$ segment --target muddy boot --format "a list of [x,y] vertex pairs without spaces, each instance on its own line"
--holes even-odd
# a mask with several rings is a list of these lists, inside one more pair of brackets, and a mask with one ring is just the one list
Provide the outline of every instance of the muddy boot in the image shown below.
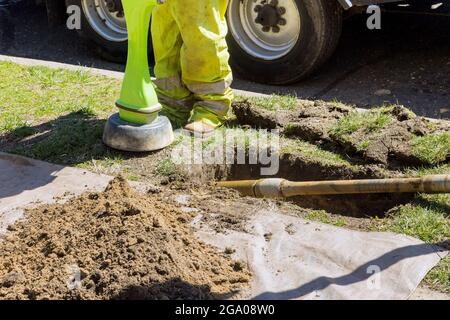
[[191,135],[198,136],[208,137],[212,135],[215,131],[217,127],[211,125],[202,121],[197,121],[195,122],[191,122],[184,126],[184,130],[189,134]]
[[186,133],[191,135],[204,137],[208,137],[214,134],[215,130],[223,125],[222,119],[216,114],[208,109],[201,106],[195,106],[192,112],[187,125],[183,126]]

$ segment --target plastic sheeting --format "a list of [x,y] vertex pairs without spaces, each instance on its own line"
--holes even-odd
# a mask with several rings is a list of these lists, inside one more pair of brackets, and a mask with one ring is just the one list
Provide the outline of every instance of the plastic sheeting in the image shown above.
[[198,234],[202,240],[222,249],[231,248],[236,249],[235,258],[246,261],[253,274],[253,282],[247,296],[256,299],[307,299],[311,300],[326,299],[407,299],[413,292],[431,268],[435,266],[446,253],[440,248],[410,237],[392,233],[362,232],[307,221],[294,217],[283,215],[273,211],[263,210],[251,218],[249,223],[250,233],[231,231],[226,234],[218,234],[204,226],[199,227]]

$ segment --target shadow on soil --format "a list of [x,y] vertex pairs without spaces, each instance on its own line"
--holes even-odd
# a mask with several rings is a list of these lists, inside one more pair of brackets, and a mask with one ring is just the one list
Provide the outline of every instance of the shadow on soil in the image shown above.
[[209,286],[205,285],[194,285],[186,282],[178,278],[174,278],[166,282],[154,284],[150,286],[140,285],[132,285],[125,288],[115,296],[112,297],[112,300],[188,300],[201,300],[228,299],[234,296],[236,293],[217,294],[212,292]]

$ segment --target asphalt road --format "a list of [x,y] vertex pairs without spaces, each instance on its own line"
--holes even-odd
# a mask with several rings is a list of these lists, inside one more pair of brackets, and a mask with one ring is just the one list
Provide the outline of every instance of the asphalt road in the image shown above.
[[[362,16],[350,18],[345,22],[341,42],[335,54],[328,63],[311,78],[291,86],[270,86],[253,83],[237,78],[234,83],[234,88],[262,93],[274,93],[293,94],[301,98],[331,100],[335,100],[365,108],[370,108],[386,103],[398,103],[407,106],[418,114],[435,118],[450,118],[450,17],[422,15],[397,14],[389,13],[382,16],[382,30],[370,31],[365,26],[365,20]],[[120,71],[124,69],[123,65],[106,62],[95,55],[78,37],[75,31],[69,31],[63,26],[50,29],[47,25],[46,14],[44,7],[34,5],[31,1],[12,6],[8,20],[4,18],[0,28],[0,54],[61,62]]]

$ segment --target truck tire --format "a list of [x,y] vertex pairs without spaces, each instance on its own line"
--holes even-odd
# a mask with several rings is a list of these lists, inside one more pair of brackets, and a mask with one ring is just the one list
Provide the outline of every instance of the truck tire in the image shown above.
[[233,70],[249,80],[257,82],[278,85],[294,83],[308,76],[324,63],[333,53],[339,40],[342,28],[342,8],[337,0],[230,0],[227,15],[229,29],[228,42]]
[[127,53],[127,41],[128,37],[126,28],[125,19],[121,17],[119,11],[111,11],[107,8],[105,0],[65,0],[67,7],[74,5],[81,8],[81,29],[77,30],[80,36],[87,41],[92,48],[103,58],[110,61],[122,63],[126,61]]

